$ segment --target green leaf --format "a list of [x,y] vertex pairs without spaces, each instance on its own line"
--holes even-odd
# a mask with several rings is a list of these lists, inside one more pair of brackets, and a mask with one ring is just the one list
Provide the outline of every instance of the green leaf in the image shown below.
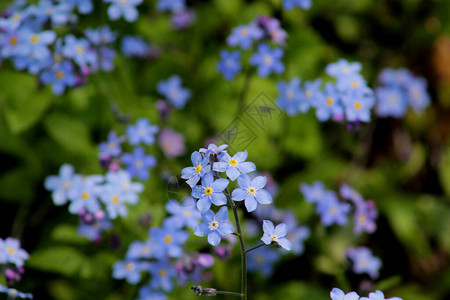
[[52,246],[45,249],[39,250],[31,254],[29,259],[27,265],[31,268],[47,272],[52,272],[60,274],[65,276],[72,277],[78,275],[83,264],[87,258],[74,248],[66,246]]

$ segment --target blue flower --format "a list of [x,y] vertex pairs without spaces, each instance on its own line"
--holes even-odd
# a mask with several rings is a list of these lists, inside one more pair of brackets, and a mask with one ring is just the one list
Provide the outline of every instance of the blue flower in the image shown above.
[[81,14],[90,14],[93,10],[93,6],[91,0],[66,0],[67,4],[74,6],[76,6],[78,10]]
[[120,188],[120,197],[122,201],[129,203],[133,205],[137,204],[139,200],[138,194],[142,192],[144,188],[143,184],[139,182],[132,182],[129,172],[122,170],[114,172],[109,172],[105,175],[106,181],[106,185],[116,186]]
[[128,140],[131,145],[136,145],[140,143],[147,144],[145,145],[150,145],[154,144],[155,139],[154,135],[159,131],[159,127],[155,125],[151,125],[148,119],[144,118],[140,118],[142,119],[137,120],[136,125],[131,125],[127,127],[126,132]]
[[99,146],[100,154],[103,155],[118,156],[120,155],[122,151],[120,145],[123,141],[124,142],[125,138],[121,136],[118,137],[115,131],[110,131],[108,135],[108,137],[107,141],[100,144]]
[[17,56],[18,48],[21,46],[22,42],[19,38],[19,36],[21,31],[20,29],[17,31],[7,31],[1,34],[0,35],[0,46],[1,44],[0,52],[1,58],[6,58],[13,57]]
[[344,111],[341,101],[341,96],[334,84],[330,83],[326,83],[324,88],[324,92],[322,96],[317,98],[313,104],[316,109],[316,115],[319,121],[325,121],[335,116],[339,115],[343,115]]
[[376,291],[369,294],[369,298],[365,297],[361,297],[360,300],[402,300],[401,298],[397,297],[388,298],[386,299],[383,292],[379,290],[376,290]]
[[82,67],[96,65],[98,58],[95,51],[92,50],[90,44],[87,39],[81,38],[77,39],[72,35],[67,35],[64,39],[64,45],[62,48],[62,55],[67,58],[73,59],[78,66]]
[[165,259],[160,260],[150,264],[149,270],[151,274],[150,286],[155,290],[157,289],[161,289],[167,292],[172,291],[174,286],[173,281],[176,277],[176,272],[175,268],[171,265],[169,260]]
[[302,95],[301,86],[300,87],[301,82],[300,78],[297,77],[288,82],[279,81],[277,85],[278,93],[279,91],[279,96],[276,101],[277,105],[281,108],[284,109],[289,116],[294,116],[298,113],[300,106],[302,111],[307,111],[310,105],[308,101],[302,101],[303,99]]
[[149,240],[148,240],[144,242],[141,242],[138,241],[131,243],[128,250],[126,254],[126,258],[131,260],[144,259],[149,259],[153,257],[153,253],[155,245]]
[[310,8],[312,4],[312,0],[283,0],[283,7],[288,10],[292,10],[294,7],[298,7],[302,9],[308,9]]
[[17,49],[18,53],[23,56],[31,56],[37,59],[47,59],[51,57],[51,53],[49,49],[48,50],[48,45],[53,43],[56,38],[56,34],[52,31],[48,30],[37,33],[29,30],[24,30],[19,33],[19,38],[23,41]]
[[413,78],[408,82],[406,86],[407,92],[409,96],[409,103],[413,110],[420,113],[429,105],[430,101],[430,97],[427,91],[427,81],[423,78]]
[[308,227],[304,226],[297,226],[293,227],[289,226],[290,230],[289,228],[286,238],[291,242],[292,246],[292,252],[297,255],[301,255],[304,251],[304,246],[303,244],[305,239],[307,239],[310,235],[310,231]]
[[204,222],[199,224],[194,230],[194,234],[201,237],[208,236],[208,241],[211,245],[216,246],[220,244],[222,236],[230,234],[234,232],[233,226],[227,221],[228,217],[228,211],[227,207],[221,207],[216,215],[210,210],[202,214],[202,219]]
[[28,17],[29,15],[29,10],[25,10],[19,11],[20,10],[15,10],[13,11],[12,11],[10,16],[6,18],[1,18],[0,16],[0,28],[5,31],[16,31]]
[[325,226],[330,226],[335,223],[340,225],[344,225],[348,223],[347,213],[349,212],[350,208],[349,204],[345,203],[340,203],[335,193],[333,192],[328,192],[325,197],[321,199],[317,206],[317,212],[321,217],[321,223]]
[[4,261],[14,264],[18,267],[23,267],[25,260],[29,259],[29,254],[24,250],[20,248],[20,241],[17,239],[8,237],[4,240],[0,238],[0,258],[3,257]]
[[153,290],[152,288],[148,287],[141,287],[139,290],[139,298],[136,300],[167,300],[167,295],[162,292]]
[[133,22],[137,20],[139,14],[136,6],[140,5],[144,0],[103,0],[107,3],[111,3],[107,10],[108,17],[112,20],[116,20],[123,16],[125,20],[129,22]]
[[408,70],[404,68],[397,69],[397,70],[390,68],[384,68],[380,73],[378,77],[378,78],[380,82],[381,83],[385,85],[391,85],[400,86],[402,87],[407,85],[410,80],[414,78],[413,74]]
[[326,195],[329,191],[326,190],[323,183],[319,181],[317,181],[309,185],[304,183],[300,185],[300,190],[302,193],[306,201],[310,203],[320,203],[320,202]]
[[217,70],[223,74],[226,80],[232,80],[236,75],[236,74],[240,72],[242,68],[240,61],[241,54],[240,51],[236,50],[232,52],[230,52],[226,50],[222,50],[220,54],[221,58],[221,60],[217,65]]
[[376,107],[375,111],[378,116],[383,117],[393,117],[400,118],[405,114],[408,104],[407,100],[407,96],[399,87],[395,86],[389,86],[385,87],[379,87],[375,89],[377,101]]
[[261,273],[265,278],[271,275],[273,271],[273,267],[275,263],[279,260],[280,256],[279,252],[274,249],[269,248],[265,247],[262,247],[248,253],[248,272],[257,272]]
[[254,23],[247,25],[241,25],[233,28],[232,33],[227,37],[227,42],[229,46],[239,46],[243,49],[248,50],[252,45],[254,40],[258,40],[264,38],[264,31],[260,28]]
[[280,25],[280,21],[278,19],[265,16],[259,16],[257,21],[259,26],[264,29],[274,44],[282,45],[286,45],[285,40],[287,37],[287,32],[282,29]]
[[113,277],[116,279],[124,279],[131,284],[137,284],[141,279],[141,271],[149,271],[150,264],[146,262],[139,261],[133,260],[127,260],[123,261],[119,261],[113,265]]
[[342,198],[349,200],[353,203],[358,206],[360,204],[364,202],[364,200],[361,195],[348,185],[346,184],[342,184],[339,191]]
[[258,52],[253,54],[250,58],[250,64],[258,67],[257,72],[260,77],[265,77],[269,76],[271,72],[279,74],[284,72],[285,68],[283,63],[280,61],[283,56],[283,51],[281,48],[277,48],[271,49],[268,44],[263,43],[258,46]]
[[62,2],[56,5],[50,0],[40,0],[37,6],[32,10],[32,14],[42,21],[42,23],[50,19],[53,25],[59,25],[66,24],[73,16],[72,12],[72,7],[67,3]]
[[102,201],[106,206],[106,210],[110,219],[115,219],[119,216],[125,217],[128,213],[128,210],[124,203],[126,202],[122,197],[122,192],[120,186],[108,184],[103,186],[99,194]]
[[68,191],[72,186],[74,181],[81,179],[81,175],[75,174],[72,166],[68,164],[65,164],[60,167],[59,176],[48,176],[45,180],[44,184],[46,189],[52,192],[52,197],[54,204],[59,206],[67,203],[68,199]]
[[181,86],[182,82],[180,76],[175,75],[164,81],[160,81],[157,86],[157,89],[160,94],[166,97],[167,101],[179,109],[183,108],[191,96],[191,92],[187,89],[186,89]]
[[243,174],[255,171],[256,167],[254,163],[250,162],[245,162],[248,155],[247,150],[242,152],[237,152],[232,158],[228,153],[224,153],[219,162],[215,162],[213,165],[213,171],[222,172],[226,172],[226,175],[233,181],[237,179],[241,173]]
[[148,56],[150,51],[150,47],[149,45],[143,38],[139,37],[128,36],[124,36],[122,39],[121,44],[121,49],[123,54],[127,57],[139,57],[144,58]]
[[214,180],[212,173],[208,173],[202,178],[201,185],[193,186],[192,193],[192,197],[199,199],[197,203],[197,208],[201,213],[205,213],[211,207],[211,203],[217,206],[221,206],[226,204],[227,200],[223,192],[223,191],[227,186],[229,182],[227,179],[219,178],[221,179]]
[[[112,43],[116,40],[117,36],[116,32],[111,31],[110,27],[106,25],[93,29],[86,29],[85,31],[85,35],[90,42],[95,46],[99,46]],[[74,1],[78,1],[76,0],[71,0]],[[83,1],[85,0],[80,0]]]
[[201,216],[200,212],[196,208],[196,201],[192,197],[188,196],[184,200],[181,205],[175,200],[171,200],[166,204],[165,209],[173,216],[167,217],[164,221],[163,226],[172,226],[175,228],[181,228],[185,226],[195,228],[199,223]]
[[73,185],[68,191],[68,198],[72,201],[69,207],[69,211],[73,214],[77,214],[84,208],[89,212],[93,213],[97,212],[101,208],[99,203],[97,199],[100,186],[99,185],[103,180],[103,176],[99,175],[91,175],[89,176],[80,178],[80,179],[75,181]]
[[325,71],[327,74],[336,78],[340,78],[359,74],[362,68],[361,64],[358,62],[349,63],[347,60],[343,59],[339,59],[337,62],[328,64],[326,67]]
[[187,167],[182,170],[182,174],[181,178],[187,179],[187,183],[191,188],[195,186],[200,179],[207,173],[211,172],[211,168],[209,164],[209,156],[202,157],[202,155],[196,151],[191,154],[191,160],[193,164],[193,167]]
[[49,52],[48,56],[46,56],[39,58],[36,57],[31,54],[27,56],[17,56],[13,57],[13,59],[14,67],[19,70],[23,70],[27,69],[29,73],[33,74],[37,74],[43,70],[50,67],[53,63],[53,58]]
[[288,229],[286,224],[282,223],[278,224],[275,228],[272,222],[268,220],[263,220],[263,231],[264,233],[261,239],[266,245],[268,245],[272,243],[276,243],[286,250],[291,250],[292,246],[290,241],[285,237],[287,233]]
[[229,146],[225,144],[218,146],[214,144],[209,144],[207,148],[200,148],[199,152],[204,154],[209,157],[209,155],[216,156],[219,160],[225,154],[223,153],[227,153],[227,150],[224,150]]
[[357,300],[359,299],[359,295],[355,292],[351,292],[346,294],[341,290],[338,288],[333,288],[331,292],[330,291],[330,296],[332,300]]
[[177,12],[185,10],[186,6],[185,0],[158,0],[157,6],[157,10],[162,12],[164,11],[168,11]]
[[105,218],[101,220],[98,220],[92,224],[79,224],[78,228],[77,229],[78,234],[87,238],[92,241],[99,241],[101,237],[101,233],[112,228],[112,223],[106,218]]
[[353,271],[358,274],[366,273],[370,275],[372,279],[376,279],[379,274],[379,270],[381,266],[381,260],[377,257],[373,256],[372,252],[368,248],[364,247],[359,247],[355,248],[351,248],[347,249],[346,254],[353,263]]
[[249,176],[245,174],[241,174],[237,180],[240,188],[236,188],[232,193],[232,200],[236,201],[240,201],[245,200],[245,205],[248,212],[251,212],[255,210],[257,206],[257,201],[261,204],[269,204],[273,202],[272,197],[270,193],[263,189],[267,182],[267,178],[263,176],[258,176],[251,180]]
[[321,79],[317,79],[313,81],[304,81],[303,99],[299,104],[299,111],[303,113],[306,113],[311,105],[314,103],[323,101],[323,94],[321,90],[320,89],[321,83]]
[[23,293],[12,288],[9,288],[0,284],[0,293],[6,293],[8,294],[8,298],[11,297],[11,299],[16,299],[14,298],[19,297],[23,299],[33,299],[33,295],[29,293]]
[[158,245],[154,252],[154,257],[161,258],[167,255],[170,257],[175,257],[177,258],[181,256],[183,252],[181,246],[185,243],[189,236],[188,232],[186,231],[175,228],[166,223],[163,228],[159,228],[155,227],[150,229],[150,235],[154,243]]
[[127,153],[122,154],[122,162],[127,166],[127,170],[132,177],[136,177],[141,180],[146,180],[150,177],[149,169],[156,165],[156,158],[151,155],[146,155],[144,149],[140,147],[136,147],[133,152],[133,154]]
[[59,63],[56,63],[51,69],[43,72],[40,77],[41,81],[45,84],[52,84],[52,90],[55,95],[61,95],[65,91],[66,87],[71,87],[75,86],[76,82],[77,82],[72,63],[69,61],[63,61]]
[[359,203],[356,207],[354,218],[355,222],[354,227],[354,233],[359,234],[364,231],[368,233],[373,233],[376,229],[376,225],[375,221],[378,215],[374,202],[369,200],[365,202]]
[[363,89],[355,89],[343,95],[342,101],[344,104],[345,115],[347,120],[351,122],[359,121],[366,122],[370,122],[370,109],[374,106],[375,102],[374,98],[373,93]]

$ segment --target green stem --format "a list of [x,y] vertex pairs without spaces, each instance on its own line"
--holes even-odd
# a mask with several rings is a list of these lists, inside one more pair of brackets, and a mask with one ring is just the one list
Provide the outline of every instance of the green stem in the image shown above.
[[215,293],[220,294],[234,296],[242,297],[242,295],[243,294],[239,293],[224,291],[218,291]]
[[246,250],[245,253],[248,253],[259,248],[263,246],[265,246],[267,245],[263,243],[259,245]]

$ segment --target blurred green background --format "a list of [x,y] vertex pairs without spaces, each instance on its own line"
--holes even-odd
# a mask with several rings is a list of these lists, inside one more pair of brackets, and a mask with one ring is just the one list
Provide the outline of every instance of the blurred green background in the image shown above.
[[[145,1],[140,8],[140,18],[136,23],[114,22],[109,25],[122,34],[139,34],[162,50],[161,57],[151,60],[117,58],[114,72],[91,75],[86,85],[69,91],[59,98],[33,76],[15,70],[5,61],[0,68],[0,221],[0,237],[17,236],[31,256],[26,265],[26,273],[17,289],[33,292],[36,299],[134,299],[138,288],[111,278],[111,264],[123,257],[128,245],[134,240],[146,238],[148,227],[141,220],[151,214],[151,225],[159,225],[164,215],[163,204],[175,193],[180,199],[190,191],[184,186],[169,186],[162,175],[179,177],[182,168],[190,164],[189,153],[203,146],[206,139],[226,131],[238,115],[254,138],[247,148],[250,160],[262,171],[270,171],[281,190],[274,203],[279,207],[293,209],[301,223],[310,226],[312,235],[307,241],[305,254],[300,257],[287,257],[278,265],[272,277],[266,280],[250,275],[250,299],[328,299],[330,289],[336,285],[347,291],[355,289],[362,277],[351,274],[346,265],[344,253],[346,247],[361,244],[367,245],[384,261],[377,287],[384,290],[386,295],[401,297],[406,300],[450,300],[450,1],[391,0],[314,0],[311,10],[282,11],[280,0],[264,1],[223,0],[193,1],[187,3],[198,13],[193,27],[180,31],[171,30],[168,15],[155,13],[155,1]],[[313,112],[291,118],[282,113],[276,113],[262,121],[239,111],[238,98],[245,77],[241,75],[229,83],[215,70],[220,51],[226,47],[225,40],[233,27],[250,22],[260,14],[277,17],[288,34],[284,60],[286,71],[282,76],[263,79],[252,75],[245,102],[272,101],[277,98],[276,81],[300,76],[304,81],[322,77],[327,64],[342,58],[363,63],[363,74],[371,86],[375,87],[377,72],[386,67],[405,67],[428,80],[432,104],[421,116],[410,112],[402,120],[373,118],[371,123],[362,125],[359,131],[347,132],[343,124],[318,122]],[[97,157],[97,144],[105,140],[110,129],[123,134],[126,125],[117,121],[111,108],[112,103],[133,120],[144,116],[160,126],[169,126],[186,137],[187,154],[177,159],[169,159],[155,147],[151,149],[158,161],[138,206],[130,209],[129,217],[114,221],[114,230],[96,245],[76,234],[78,218],[68,213],[67,207],[54,207],[50,193],[43,188],[44,177],[55,174],[63,163],[71,163],[80,174],[102,173]],[[312,206],[306,203],[298,190],[299,183],[321,180],[333,191],[346,181],[366,198],[374,200],[379,210],[378,230],[368,237],[356,238],[349,227],[323,229],[318,223]],[[178,73],[193,95],[183,110],[175,111],[167,121],[161,120],[155,107],[157,82]],[[224,264],[217,259],[213,271],[215,278],[210,285],[222,289],[237,290],[239,285],[239,254]],[[82,17],[81,29],[106,23],[105,11],[97,11],[96,15]],[[179,287],[169,299],[192,299],[196,296],[185,287]]]

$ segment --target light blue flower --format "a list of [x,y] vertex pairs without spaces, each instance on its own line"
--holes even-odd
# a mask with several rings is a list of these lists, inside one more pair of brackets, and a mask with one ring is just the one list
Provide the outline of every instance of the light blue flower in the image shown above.
[[127,57],[139,57],[144,58],[148,56],[150,51],[150,47],[148,43],[141,37],[135,36],[125,36],[122,38],[121,45],[121,49],[123,54]]
[[157,10],[162,12],[165,11],[179,12],[185,10],[186,6],[185,0],[158,0],[157,6]]
[[292,10],[293,8],[298,7],[305,10],[310,8],[312,4],[312,0],[283,0],[283,7],[288,10]]
[[401,298],[397,297],[388,298],[386,299],[383,292],[379,290],[375,290],[377,291],[370,293],[368,298],[366,297],[361,297],[360,300],[402,300]]
[[101,220],[98,220],[92,224],[79,224],[78,228],[77,229],[78,234],[87,238],[92,241],[99,241],[101,238],[101,234],[103,231],[110,230],[112,227],[112,223],[106,218],[105,218]]
[[213,165],[213,171],[221,172],[225,172],[228,177],[233,181],[237,179],[241,173],[244,174],[255,171],[257,166],[252,162],[245,162],[248,156],[247,150],[242,152],[237,152],[232,158],[228,153],[224,153],[219,162],[215,162]]
[[191,92],[187,89],[182,87],[182,81],[180,77],[175,75],[164,81],[160,81],[157,86],[157,89],[160,94],[166,97],[167,101],[179,109],[183,108],[188,100],[189,100],[191,96]]
[[262,39],[264,35],[264,31],[260,28],[254,23],[247,25],[240,25],[232,29],[232,33],[228,36],[227,40],[227,44],[232,47],[236,46],[240,46],[244,50],[250,49],[252,45],[254,40],[258,40]]
[[221,60],[217,65],[217,70],[221,73],[222,73],[225,79],[228,80],[232,80],[236,75],[236,74],[240,72],[242,68],[240,61],[241,54],[240,51],[236,50],[232,52],[230,52],[226,50],[222,50],[220,54]]
[[50,19],[53,25],[62,25],[67,23],[74,16],[71,11],[72,11],[72,7],[67,3],[62,2],[58,4],[53,4],[52,0],[40,0],[37,6],[32,10],[32,14],[37,18],[44,22]]
[[67,203],[68,199],[68,190],[73,186],[73,182],[81,179],[81,175],[75,174],[73,166],[68,164],[64,164],[60,167],[58,176],[48,176],[45,180],[44,185],[47,190],[52,191],[52,197],[54,204],[59,206]]
[[357,205],[364,202],[364,200],[360,194],[348,185],[346,184],[342,184],[339,192],[342,198],[349,200],[354,204]]
[[78,10],[81,14],[90,14],[93,10],[93,5],[91,1],[92,0],[66,0],[66,3],[75,7],[76,6]]
[[62,48],[62,55],[69,59],[73,59],[76,64],[81,67],[97,65],[98,58],[96,52],[92,50],[91,46],[87,39],[81,38],[77,39],[72,35],[67,35],[64,39],[64,45]]
[[300,87],[301,82],[300,78],[297,77],[288,82],[280,81],[278,82],[277,87],[279,94],[278,98],[276,100],[277,105],[281,108],[284,109],[289,116],[295,116],[298,112],[301,106],[301,111],[303,112],[307,111],[310,105],[309,101],[301,101],[305,98],[302,97],[301,85]]
[[72,201],[69,207],[69,211],[73,214],[79,213],[82,209],[86,209],[89,213],[94,213],[101,209],[98,199],[97,201],[100,185],[103,181],[103,176],[99,175],[91,175],[89,176],[83,177],[75,181],[72,186],[68,191],[68,198]]
[[360,274],[365,273],[369,274],[372,279],[378,278],[379,274],[379,270],[382,264],[381,260],[377,257],[373,256],[372,252],[368,248],[364,247],[357,247],[355,248],[351,248],[347,249],[346,254],[350,259],[353,263],[353,272]]
[[116,186],[120,188],[120,197],[123,201],[128,203],[132,205],[136,205],[140,199],[138,194],[142,192],[144,188],[143,184],[139,182],[132,182],[129,172],[122,170],[114,172],[109,172],[105,175],[106,181],[106,185]]
[[357,74],[359,74],[362,68],[361,63],[357,62],[355,62],[349,63],[347,60],[343,59],[339,59],[337,62],[331,63],[327,65],[325,71],[327,74],[336,78],[340,78],[350,76]]
[[156,291],[153,289],[149,287],[141,287],[139,290],[139,298],[136,300],[167,300],[167,295],[160,291]]
[[149,259],[153,257],[154,248],[157,247],[150,241],[152,240],[148,240],[144,242],[136,241],[132,243],[131,243],[126,254],[126,258],[131,260],[144,259]]
[[330,296],[332,300],[357,300],[359,299],[359,295],[355,292],[351,292],[346,294],[341,290],[338,288],[333,288],[331,292],[330,291]]
[[168,259],[162,259],[157,261],[150,264],[149,270],[152,276],[151,275],[150,285],[152,289],[157,290],[161,289],[167,292],[172,291],[174,287],[173,281],[176,277],[176,271],[174,267]]
[[409,103],[413,110],[419,113],[423,112],[426,107],[430,104],[430,97],[427,91],[427,81],[423,78],[413,78],[407,83],[406,88],[409,98]]
[[287,250],[291,250],[292,246],[290,241],[285,237],[287,233],[288,229],[286,224],[282,223],[278,224],[275,228],[272,222],[268,220],[263,220],[263,231],[264,233],[261,239],[266,245],[268,245],[272,243],[275,243],[279,245],[283,248]]
[[24,250],[20,248],[20,240],[13,238],[9,237],[4,240],[0,238],[0,256],[7,262],[14,264],[19,268],[23,266],[25,261],[29,258],[29,254]]
[[[85,35],[89,41],[91,43],[94,45],[99,46],[112,43],[116,40],[117,36],[116,32],[111,31],[110,27],[106,25],[93,29],[90,28],[85,30]],[[78,0],[74,0],[72,1],[76,1]]]
[[204,154],[209,157],[209,155],[211,155],[217,157],[219,160],[225,154],[223,153],[227,153],[227,150],[224,150],[229,147],[229,146],[225,144],[218,146],[214,144],[209,144],[207,148],[200,148],[199,152]]
[[159,132],[159,127],[155,125],[151,125],[148,119],[144,118],[137,119],[136,125],[129,125],[126,130],[126,135],[127,133],[128,140],[131,145],[137,145],[141,143],[148,145],[154,144],[155,140],[154,135]]
[[70,61],[64,61],[55,64],[51,69],[43,71],[40,77],[41,81],[45,84],[52,84],[52,90],[55,95],[60,95],[65,92],[66,87],[72,87],[76,85],[77,81],[73,66]]
[[240,187],[233,190],[232,195],[232,200],[236,201],[240,201],[245,200],[245,205],[248,212],[251,212],[255,210],[258,202],[261,204],[269,204],[273,201],[272,197],[270,193],[263,189],[267,182],[267,178],[263,176],[258,176],[251,180],[249,176],[245,174],[241,174],[237,180]]
[[199,224],[194,230],[194,234],[201,237],[208,236],[208,241],[211,245],[216,246],[220,244],[222,236],[230,234],[234,232],[233,226],[228,222],[228,211],[227,207],[221,207],[216,215],[210,210],[202,214],[202,219],[204,222]]
[[375,105],[375,100],[372,92],[364,89],[355,89],[342,96],[342,101],[344,105],[345,114],[347,121],[353,122],[358,121],[365,122],[369,122],[371,118],[370,115],[370,109]]
[[197,208],[201,213],[205,213],[211,207],[211,203],[217,206],[221,206],[226,204],[227,200],[223,192],[223,191],[227,186],[229,182],[227,179],[220,178],[215,181],[211,173],[207,173],[202,179],[201,184],[193,187],[192,192],[192,197],[199,199],[197,203]]
[[303,98],[301,102],[300,100],[299,107],[299,111],[303,113],[305,113],[308,111],[309,107],[313,105],[313,103],[319,102],[323,101],[323,94],[320,88],[321,84],[321,79],[317,79],[313,81],[305,81],[304,83],[303,94]]
[[132,177],[136,177],[141,180],[147,180],[150,175],[149,169],[154,167],[157,161],[155,157],[151,155],[146,155],[144,149],[140,147],[136,147],[132,154],[128,153],[124,153],[122,156],[122,162],[127,166],[127,170]]
[[124,261],[120,261],[116,262],[113,266],[113,277],[116,279],[124,279],[131,284],[137,284],[141,279],[141,272],[149,270],[150,265],[149,263],[135,260],[126,260]]
[[201,216],[200,212],[196,209],[196,202],[194,198],[187,196],[181,204],[174,200],[169,200],[165,207],[166,209],[172,216],[168,217],[164,220],[163,226],[172,226],[175,228],[181,228],[185,226],[195,228],[199,223]]
[[321,217],[321,223],[325,226],[330,226],[336,223],[336,224],[343,225],[347,224],[348,220],[347,214],[350,210],[350,205],[346,203],[340,203],[335,193],[330,191],[330,192],[326,193],[324,198],[318,203],[317,208],[317,212]]
[[101,156],[102,155],[107,155],[115,157],[120,155],[122,151],[120,144],[124,142],[125,138],[121,136],[117,136],[117,133],[114,131],[110,131],[108,135],[108,138],[106,142],[100,143],[99,148]]
[[125,205],[125,201],[122,197],[122,191],[120,186],[108,184],[101,187],[101,191],[99,193],[100,198],[106,206],[106,210],[110,219],[115,219],[119,216],[125,217],[128,213],[128,209]]
[[313,103],[316,109],[316,115],[319,121],[325,121],[335,116],[343,115],[344,111],[341,100],[341,96],[334,84],[330,83],[326,83],[324,88],[323,95],[317,98]]
[[0,293],[7,293],[8,297],[9,298],[14,299],[17,297],[24,299],[33,299],[33,295],[30,293],[25,293],[18,291],[17,290],[13,288],[9,288],[0,284]]
[[187,167],[182,170],[181,178],[187,179],[187,183],[191,188],[195,186],[200,179],[207,173],[211,172],[211,168],[209,164],[209,156],[202,157],[202,155],[196,151],[191,154],[191,160],[193,164],[193,167]]
[[281,48],[277,48],[271,49],[269,45],[264,43],[258,45],[258,51],[250,56],[250,64],[257,67],[257,72],[259,76],[264,78],[268,76],[273,72],[277,74],[283,73],[285,69],[284,64],[280,61],[284,53]]
[[312,203],[320,203],[320,202],[326,195],[329,191],[326,190],[323,183],[319,181],[317,181],[309,185],[305,183],[304,183],[300,185],[300,190],[304,197],[307,202]]
[[17,49],[17,52],[22,56],[31,56],[37,59],[42,59],[51,57],[51,53],[49,49],[48,50],[48,45],[52,44],[55,41],[56,37],[55,31],[47,30],[39,32],[34,32],[30,30],[24,30],[19,33],[19,38],[23,41]]
[[273,272],[273,268],[275,263],[279,260],[280,256],[279,252],[274,249],[269,248],[263,247],[252,251],[248,253],[248,272],[258,272],[265,277],[270,276]]
[[173,227],[166,223],[163,228],[154,227],[150,229],[150,236],[153,242],[158,245],[154,252],[154,257],[161,258],[165,256],[173,257],[177,258],[182,256],[183,251],[181,246],[185,243],[189,236],[188,231],[178,229]]
[[116,20],[123,16],[126,21],[131,22],[136,21],[139,15],[138,10],[135,8],[143,2],[143,0],[103,0],[107,3],[111,3],[107,10],[108,17],[112,20]]

